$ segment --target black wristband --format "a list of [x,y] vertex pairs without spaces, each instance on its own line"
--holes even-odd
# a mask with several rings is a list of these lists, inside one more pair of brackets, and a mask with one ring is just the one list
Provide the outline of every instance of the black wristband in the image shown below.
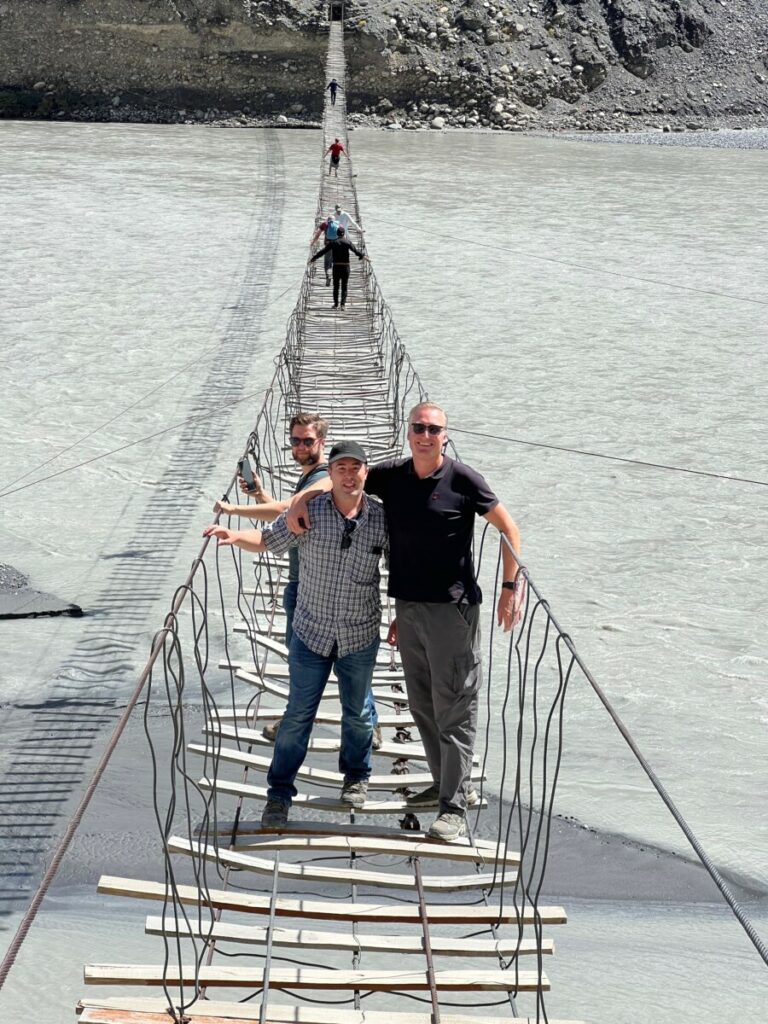
[[514,591],[517,589],[517,581],[504,581],[501,588]]

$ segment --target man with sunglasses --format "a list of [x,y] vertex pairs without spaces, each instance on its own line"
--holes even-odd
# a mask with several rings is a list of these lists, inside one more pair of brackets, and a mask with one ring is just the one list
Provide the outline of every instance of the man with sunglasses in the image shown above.
[[[289,424],[289,438],[292,458],[300,468],[301,472],[293,492],[294,496],[320,480],[327,480],[328,470],[324,449],[329,424],[316,413],[299,413],[292,417]],[[249,489],[242,477],[240,483],[241,489],[255,498],[256,504],[237,505],[217,500],[213,512],[253,519],[264,522],[272,522],[291,505],[289,500],[278,501],[266,491],[260,479],[255,476],[255,488]],[[286,619],[285,636],[285,646],[290,648],[299,584],[299,560],[297,548],[290,548],[288,552],[289,565],[287,582],[283,592],[282,601]],[[383,740],[372,690],[369,695],[369,706],[374,728],[373,747],[379,749]],[[271,741],[275,740],[280,724],[279,720],[264,726],[263,735]]]
[[[466,807],[472,791],[469,782],[476,734],[481,676],[480,661],[479,604],[482,599],[473,564],[472,543],[476,516],[482,516],[502,533],[514,551],[519,551],[519,530],[479,472],[443,454],[447,438],[447,417],[441,406],[423,401],[410,410],[407,436],[412,458],[387,461],[371,468],[365,490],[381,499],[386,513],[390,537],[389,594],[395,598],[396,618],[388,640],[399,645],[411,712],[418,727],[434,784],[408,801],[414,809],[439,804],[439,815],[428,831],[431,837],[451,842],[467,834]],[[507,632],[520,620],[523,594],[516,581],[517,564],[507,545],[502,545],[504,581],[498,606],[498,622]],[[315,528],[306,503],[323,486],[321,482],[292,503],[288,518],[293,529],[300,530],[299,515],[307,527]]]
[[371,769],[372,722],[368,698],[380,640],[381,606],[379,587],[379,561],[388,549],[386,518],[382,507],[369,499],[363,491],[368,470],[366,452],[354,441],[340,441],[331,449],[328,465],[332,491],[324,493],[313,506],[313,529],[299,537],[288,529],[285,513],[264,530],[235,531],[219,526],[209,526],[203,534],[216,537],[220,545],[235,545],[248,551],[280,554],[297,546],[300,568],[297,609],[289,652],[290,689],[287,707],[277,738],[268,777],[268,800],[262,815],[262,826],[280,828],[286,824],[292,798],[296,795],[295,778],[305,758],[315,715],[332,668],[336,671],[343,710],[339,767],[344,779],[340,799],[353,808],[364,806]]
[[[329,424],[316,413],[298,413],[291,418],[289,425],[289,439],[292,457],[300,469],[300,475],[293,491],[294,495],[329,475],[324,448]],[[251,491],[244,480],[240,481],[241,489],[255,498],[257,504],[237,505],[217,500],[213,511],[271,523],[290,506],[290,500],[277,501],[267,492],[258,477],[254,480],[256,485]],[[288,552],[289,564],[288,578],[283,594],[283,605],[286,615],[286,646],[290,646],[292,627],[298,592],[299,568],[298,552],[293,548]],[[274,727],[266,727],[265,734],[270,740],[275,738],[266,731]]]

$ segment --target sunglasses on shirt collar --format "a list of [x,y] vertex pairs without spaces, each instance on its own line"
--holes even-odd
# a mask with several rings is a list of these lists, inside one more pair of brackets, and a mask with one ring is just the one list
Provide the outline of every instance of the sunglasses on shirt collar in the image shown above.
[[410,426],[415,434],[420,435],[427,433],[431,436],[438,436],[446,427],[433,424],[415,423],[411,423]]
[[341,540],[340,549],[345,550],[351,547],[352,541],[352,535],[357,525],[357,521],[353,519],[345,519],[344,524],[344,532]]

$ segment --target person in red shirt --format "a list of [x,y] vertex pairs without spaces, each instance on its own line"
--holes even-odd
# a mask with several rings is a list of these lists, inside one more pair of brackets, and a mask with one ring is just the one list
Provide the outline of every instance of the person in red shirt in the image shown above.
[[338,169],[340,162],[340,157],[342,153],[349,160],[348,155],[343,145],[336,137],[334,141],[330,146],[324,155],[330,154],[329,173],[334,169],[336,177],[338,177]]

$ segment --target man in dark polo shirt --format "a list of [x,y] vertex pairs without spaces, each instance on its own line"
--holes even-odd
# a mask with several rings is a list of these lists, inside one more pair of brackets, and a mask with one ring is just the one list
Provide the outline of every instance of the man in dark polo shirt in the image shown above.
[[[483,516],[504,535],[514,550],[519,551],[519,532],[513,520],[480,474],[443,454],[448,424],[443,409],[429,401],[415,406],[409,414],[408,439],[412,457],[378,464],[368,474],[365,491],[381,498],[386,513],[390,539],[389,593],[396,601],[396,627],[389,640],[399,643],[411,712],[419,729],[434,784],[410,800],[413,808],[439,803],[439,815],[428,831],[430,836],[452,842],[466,834],[466,805],[477,725],[480,679],[479,605],[483,597],[477,584],[471,549],[476,515]],[[505,544],[502,548],[504,582],[498,607],[498,622],[507,632],[521,617],[522,593],[516,589],[517,563]],[[293,503],[289,519],[295,525],[300,515],[308,522],[306,502]],[[317,490],[310,487],[307,497]]]

